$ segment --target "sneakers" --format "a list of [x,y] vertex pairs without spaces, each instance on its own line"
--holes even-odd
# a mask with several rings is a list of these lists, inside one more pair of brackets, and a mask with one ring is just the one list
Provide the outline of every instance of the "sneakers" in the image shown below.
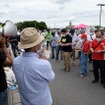
[[60,70],[67,72],[70,72],[70,68],[66,69],[65,67]]
[[98,83],[100,81],[96,80],[94,80],[92,81],[93,85],[94,83]]
[[88,71],[93,72],[93,70],[91,69]]
[[87,74],[81,74],[80,77],[82,78],[87,76]]
[[66,70],[66,68],[64,66],[61,70],[64,71],[62,70]]
[[105,90],[105,85],[103,87]]
[[54,59],[54,57],[51,57],[51,59]]
[[53,62],[56,63],[54,62],[58,62],[58,60],[54,60]]
[[81,73],[80,77],[83,78],[84,77]]
[[70,68],[65,70],[66,72],[70,72]]

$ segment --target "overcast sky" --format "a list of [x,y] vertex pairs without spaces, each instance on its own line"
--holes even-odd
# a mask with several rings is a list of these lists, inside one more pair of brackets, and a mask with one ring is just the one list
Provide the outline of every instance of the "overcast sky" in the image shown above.
[[[96,25],[100,22],[98,22],[99,18],[99,7],[97,6],[96,5],[100,3],[104,3],[105,5],[105,0],[0,0],[0,21],[3,22],[8,19],[14,22],[14,23],[17,22],[21,21],[30,20],[45,21],[49,27],[64,27],[68,25],[71,20],[74,25],[81,23],[84,23],[90,25]],[[105,26],[105,7],[103,7],[102,18],[102,25]]]

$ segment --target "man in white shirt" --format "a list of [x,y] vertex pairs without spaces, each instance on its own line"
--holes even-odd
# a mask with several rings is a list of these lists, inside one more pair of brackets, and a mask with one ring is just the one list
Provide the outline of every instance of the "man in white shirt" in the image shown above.
[[[90,41],[90,45],[92,42],[96,37],[94,29],[90,29],[90,35],[88,35],[88,38],[87,36],[89,43]],[[92,59],[92,55],[90,54],[88,54],[89,59],[89,63],[91,63]]]
[[73,57],[72,65],[75,66],[75,53],[76,45],[78,40],[78,36],[75,34],[75,30],[73,29],[71,29],[70,32],[70,34],[72,38],[72,59]]

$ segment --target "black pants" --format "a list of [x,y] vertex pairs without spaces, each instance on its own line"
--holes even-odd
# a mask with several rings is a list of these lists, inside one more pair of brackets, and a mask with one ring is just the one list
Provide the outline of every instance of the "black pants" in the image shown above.
[[[105,62],[104,60],[93,60],[93,71],[95,79],[95,80],[99,81],[99,76],[101,80],[101,82],[104,86],[105,84],[105,64],[104,66]],[[100,70],[100,71],[99,72],[99,70]]]
[[88,54],[89,62],[93,61],[92,60],[92,54]]
[[51,46],[51,45],[50,41],[47,41],[47,49],[48,51],[48,47]]

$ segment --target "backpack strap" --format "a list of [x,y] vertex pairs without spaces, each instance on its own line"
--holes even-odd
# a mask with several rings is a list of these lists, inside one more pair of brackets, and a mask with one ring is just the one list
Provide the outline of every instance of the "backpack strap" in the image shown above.
[[94,50],[99,46],[102,41],[101,41],[95,46]]

